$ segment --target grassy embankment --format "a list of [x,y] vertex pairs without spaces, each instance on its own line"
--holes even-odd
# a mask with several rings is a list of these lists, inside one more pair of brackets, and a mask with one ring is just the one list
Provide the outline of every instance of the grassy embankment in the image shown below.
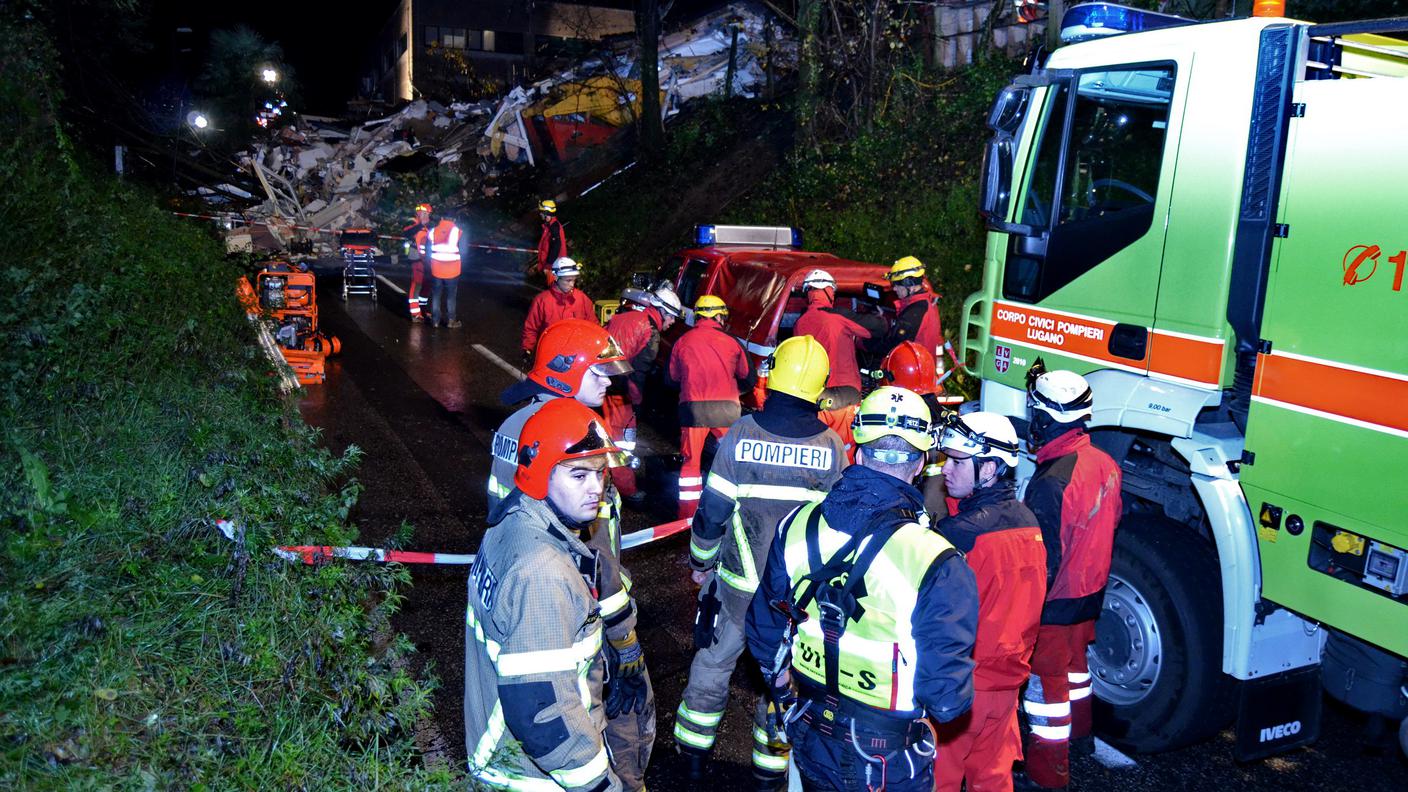
[[[593,296],[608,296],[632,270],[653,269],[688,241],[690,225],[697,222],[790,225],[804,229],[807,248],[887,265],[903,255],[915,255],[925,262],[932,283],[943,296],[941,311],[946,334],[956,343],[962,300],[980,285],[985,231],[976,213],[981,150],[987,138],[986,115],[994,96],[1019,68],[1014,62],[996,59],[950,73],[897,72],[872,129],[848,140],[826,143],[816,152],[791,151],[755,186],[736,199],[696,194],[723,158],[757,136],[786,134],[791,119],[778,113],[730,113],[720,101],[670,129],[669,155],[661,166],[629,171],[563,209],[574,225],[573,251],[600,273],[588,286]],[[683,201],[711,214],[684,218],[672,228],[660,228],[659,217]],[[731,162],[729,168],[748,167],[745,162]]]
[[[447,774],[421,769],[407,730],[428,709],[428,685],[396,669],[409,648],[387,625],[406,573],[367,565],[291,566],[270,556],[272,543],[344,544],[356,535],[346,518],[359,489],[348,477],[358,453],[333,458],[319,448],[292,401],[279,395],[231,290],[237,273],[212,239],[162,212],[153,196],[120,184],[74,152],[56,115],[62,101],[52,86],[56,60],[40,29],[13,8],[0,13],[0,224],[8,231],[0,278],[0,324],[6,349],[0,373],[0,789],[348,789],[449,787]],[[235,518],[245,529],[236,543],[221,537],[211,524],[215,517]]]

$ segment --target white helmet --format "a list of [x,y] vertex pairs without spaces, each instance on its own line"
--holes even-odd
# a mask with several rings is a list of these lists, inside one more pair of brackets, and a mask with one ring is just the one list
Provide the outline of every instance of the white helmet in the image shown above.
[[981,459],[989,458],[997,460],[1015,468],[1018,463],[1018,437],[1010,420],[1005,416],[994,413],[979,411],[960,416],[951,416],[945,424],[939,443],[940,450],[946,452],[955,451]]
[[653,294],[655,306],[660,310],[663,315],[678,318],[682,313],[682,304],[677,294],[668,286],[662,286],[655,290]]
[[564,256],[555,260],[552,265],[552,272],[555,277],[575,277],[581,275],[581,267],[575,260],[569,257]]
[[1068,370],[1056,370],[1039,374],[1029,385],[1027,403],[1029,408],[1043,411],[1058,423],[1067,424],[1088,418],[1092,415],[1093,395],[1088,383],[1083,376]]
[[832,288],[836,288],[836,282],[833,276],[827,271],[820,269],[815,269],[807,273],[802,283],[804,290]]

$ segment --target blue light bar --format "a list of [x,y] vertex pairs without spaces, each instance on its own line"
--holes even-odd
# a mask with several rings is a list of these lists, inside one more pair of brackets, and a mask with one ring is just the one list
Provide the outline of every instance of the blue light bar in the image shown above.
[[792,228],[792,242],[791,246],[799,250],[803,249],[803,237],[801,229]]
[[695,225],[694,243],[700,247],[706,247],[724,245],[740,245],[776,249],[789,247],[794,248],[802,248],[802,235],[800,230],[791,227],[773,226],[709,225]]
[[716,226],[712,225],[696,225],[695,230],[695,242],[697,246],[704,247],[714,246],[716,239]]
[[1060,39],[1064,44],[1115,35],[1188,25],[1196,20],[1108,3],[1086,3],[1069,8],[1062,17]]

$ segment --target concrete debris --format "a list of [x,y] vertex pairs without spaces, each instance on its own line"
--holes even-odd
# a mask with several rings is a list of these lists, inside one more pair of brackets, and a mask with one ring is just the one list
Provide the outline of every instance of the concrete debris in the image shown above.
[[[502,99],[444,104],[428,99],[415,100],[391,115],[357,123],[319,116],[302,116],[239,156],[243,169],[255,176],[264,192],[262,203],[242,214],[249,226],[230,230],[226,245],[230,250],[265,250],[268,246],[310,248],[315,255],[335,254],[336,229],[368,225],[392,174],[417,172],[430,167],[453,166],[464,181],[465,194],[494,195],[494,178],[508,167],[570,161],[592,146],[603,144],[634,123],[642,110],[638,47],[633,36],[624,35],[602,45],[601,52],[530,86],[514,86]],[[790,31],[754,0],[739,0],[662,37],[660,45],[661,115],[669,117],[694,98],[723,95],[735,30],[737,37],[732,94],[755,98],[782,70],[795,69],[796,45]],[[255,197],[228,184],[194,193],[212,203],[227,203],[234,197]]]

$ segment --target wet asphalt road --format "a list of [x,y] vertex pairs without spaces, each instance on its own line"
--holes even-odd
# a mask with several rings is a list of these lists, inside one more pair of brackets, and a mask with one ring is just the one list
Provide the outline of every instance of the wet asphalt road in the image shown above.
[[[309,423],[322,429],[324,444],[336,454],[354,444],[366,454],[357,475],[364,489],[352,516],[364,545],[384,543],[406,524],[413,528],[404,549],[459,553],[474,552],[485,527],[485,491],[492,433],[512,409],[499,404],[498,395],[514,378],[474,346],[479,345],[514,367],[519,363],[518,339],[523,317],[536,288],[523,284],[521,254],[480,253],[466,268],[459,291],[460,330],[436,329],[408,322],[405,298],[382,282],[378,304],[364,296],[341,302],[339,269],[320,269],[320,320],[325,331],[341,338],[342,355],[328,360],[326,384],[305,389],[301,410]],[[1360,747],[1358,718],[1327,703],[1321,739],[1314,746],[1245,766],[1233,761],[1230,730],[1205,744],[1162,755],[1135,757],[1135,768],[1110,768],[1091,758],[1074,759],[1072,790],[1134,790],[1408,790],[1408,766],[1394,750],[1373,754]],[[635,579],[641,634],[657,696],[657,741],[647,784],[655,790],[688,789],[669,734],[692,654],[693,589],[688,579],[687,538],[681,534],[628,552],[625,562]],[[435,721],[450,759],[461,767],[465,758],[461,702],[464,650],[465,568],[417,566],[394,627],[407,635],[442,683],[435,695]],[[707,786],[714,790],[750,789],[752,677],[741,662]],[[640,480],[651,497],[643,511],[626,510],[624,531],[631,531],[673,519],[676,470],[670,468],[677,444],[652,429],[665,423],[646,416],[640,427],[641,454],[648,457]],[[378,270],[388,281],[403,286],[410,280],[407,267],[384,264]]]

